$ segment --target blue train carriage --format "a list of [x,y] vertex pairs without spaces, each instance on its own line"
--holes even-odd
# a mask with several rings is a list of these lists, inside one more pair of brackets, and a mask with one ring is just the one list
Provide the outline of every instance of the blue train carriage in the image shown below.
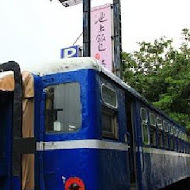
[[170,185],[177,182],[190,176],[190,139],[186,128],[181,126],[170,119],[164,113],[150,105],[144,102],[139,102],[138,105],[139,115],[138,119],[139,127],[139,136],[141,143],[140,147],[141,157],[141,165],[142,185],[143,189],[159,189]]
[[128,153],[126,115],[125,105],[125,91],[119,83],[115,76],[104,70],[95,60],[87,58],[70,59],[51,65],[40,73],[40,76],[35,76],[35,125],[37,145],[36,164],[36,188],[41,189],[50,190],[55,189],[59,190],[65,188],[65,190],[86,189],[92,190],[105,189],[130,189],[130,183],[129,157]]
[[[176,124],[161,112],[148,104],[138,93],[101,66],[92,58],[73,58],[47,64],[31,72],[34,74],[26,73],[20,75],[18,67],[14,67],[14,77],[8,88],[0,84],[4,88],[0,92],[0,112],[2,116],[0,156],[0,189],[5,190],[33,189],[38,190],[84,190],[137,189],[141,190],[150,189],[158,189],[175,182],[190,175],[189,154],[189,143],[187,139],[186,129]],[[1,67],[5,71],[13,67],[13,63],[7,68]]]

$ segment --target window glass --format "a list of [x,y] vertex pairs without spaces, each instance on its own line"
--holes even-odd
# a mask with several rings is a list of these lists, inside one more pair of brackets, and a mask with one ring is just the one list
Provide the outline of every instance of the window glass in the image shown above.
[[175,137],[178,137],[179,130],[176,128],[175,129]]
[[182,139],[182,133],[183,132],[179,131],[178,136],[179,139]]
[[141,127],[142,128],[142,132],[143,140],[144,144],[148,144],[146,145],[150,144],[149,139],[150,139],[149,130],[147,124],[142,122]]
[[150,125],[152,126],[156,126],[156,118],[155,114],[151,113],[149,114],[150,120]]
[[169,131],[168,127],[169,128],[168,124],[164,119],[163,123],[163,127],[165,132],[168,132]]
[[150,129],[150,143],[154,148],[156,145],[156,129],[152,127]]
[[112,89],[103,84],[102,87],[102,98],[104,103],[114,108],[117,108],[117,98],[115,90]]
[[147,110],[145,108],[141,108],[140,110],[141,122],[141,127],[142,133],[143,143],[147,145],[151,144],[150,143],[150,136],[149,129],[147,123],[148,125],[147,121],[148,123],[148,117]]
[[169,131],[172,136],[173,132],[173,128],[169,123],[168,127],[169,125]]
[[168,150],[169,146],[169,137],[167,133],[165,133],[164,136],[164,148],[167,148]]
[[155,129],[156,125],[156,117],[154,113],[149,113],[150,125],[150,143],[154,148],[156,145],[156,127]]
[[173,127],[173,134],[175,137],[176,133],[176,129],[174,125]]
[[147,110],[145,108],[141,108],[140,112],[141,118],[142,121],[146,123],[147,123],[148,119]]
[[174,145],[173,136],[171,136],[170,139],[170,149],[173,150],[174,150]]
[[114,110],[108,109],[110,108],[103,107],[102,110],[102,124],[103,136],[106,137],[113,138],[117,138],[117,114],[115,113],[118,113]]
[[160,130],[164,129],[163,128],[162,123],[162,121],[160,117],[157,117],[157,125]]
[[164,146],[164,138],[163,140],[164,137],[162,133],[163,132],[159,130],[158,133],[158,146],[161,148],[165,147]]
[[45,111],[46,125],[46,131],[49,132],[74,132],[78,131],[81,126],[82,118],[81,112],[80,91],[80,85],[77,83],[68,83],[64,84],[61,84],[57,85],[49,86],[45,89],[46,93]]

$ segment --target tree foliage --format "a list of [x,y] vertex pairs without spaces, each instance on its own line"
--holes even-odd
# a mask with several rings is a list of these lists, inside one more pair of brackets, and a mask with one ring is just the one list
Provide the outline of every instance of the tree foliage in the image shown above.
[[143,42],[139,43],[139,50],[132,53],[122,53],[123,63],[123,79],[140,93],[150,102],[157,107],[161,109],[172,118],[179,123],[189,128],[190,128],[190,49],[189,45],[190,39],[190,31],[187,29],[182,29],[182,42],[180,48],[176,49],[173,44],[173,40],[164,37],[157,39],[152,43],[147,42]]

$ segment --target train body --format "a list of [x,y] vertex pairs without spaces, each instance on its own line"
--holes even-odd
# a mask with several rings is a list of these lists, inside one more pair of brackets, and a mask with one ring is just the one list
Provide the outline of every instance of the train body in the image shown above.
[[[190,176],[190,150],[189,137],[185,128],[175,123],[162,112],[149,104],[140,94],[104,68],[96,60],[89,58],[72,58],[49,64],[36,71],[22,76],[22,92],[19,97],[19,84],[16,80],[16,71],[8,86],[6,77],[0,82],[0,111],[1,115],[0,140],[0,190],[6,190],[110,190],[139,189],[137,190],[159,189]],[[23,111],[19,111],[18,103]]]

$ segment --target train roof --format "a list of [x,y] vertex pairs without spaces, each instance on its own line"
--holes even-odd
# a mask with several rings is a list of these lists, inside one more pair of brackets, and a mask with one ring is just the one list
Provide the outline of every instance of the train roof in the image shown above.
[[100,61],[97,60],[93,58],[87,57],[79,57],[77,58],[70,58],[58,60],[56,61],[46,62],[44,66],[42,65],[41,65],[31,69],[33,70],[31,72],[37,75],[42,76],[59,73],[67,72],[71,71],[75,71],[83,69],[92,69],[103,73],[112,80],[127,90],[133,95],[138,98],[142,99],[142,100],[147,102],[148,101],[135,90],[107,69],[100,64]]

